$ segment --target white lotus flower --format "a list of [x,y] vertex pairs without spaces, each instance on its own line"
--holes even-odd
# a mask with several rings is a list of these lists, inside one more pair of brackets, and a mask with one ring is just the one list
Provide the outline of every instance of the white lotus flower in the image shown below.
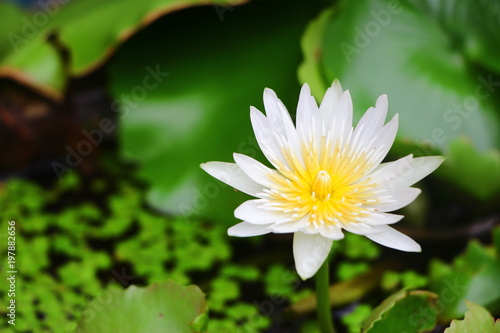
[[309,278],[315,274],[329,254],[333,241],[344,237],[342,229],[365,236],[382,245],[404,251],[421,251],[420,246],[410,238],[388,226],[401,220],[404,216],[387,213],[407,205],[417,197],[421,190],[411,186],[437,168],[445,158],[437,156],[414,158],[410,155],[393,162],[381,163],[394,141],[398,125],[398,115],[394,116],[391,121],[384,125],[388,107],[387,96],[383,95],[377,99],[375,108],[368,109],[356,127],[352,127],[352,101],[349,91],[343,91],[337,80],[327,91],[322,102],[318,108],[307,84],[303,85],[299,99],[295,126],[286,108],[271,89],[264,89],[264,101],[267,117],[251,106],[251,122],[260,148],[275,169],[270,168],[250,157],[235,153],[234,158],[236,163],[210,162],[200,165],[207,173],[241,191],[257,198],[243,203],[235,211],[235,217],[244,221],[228,229],[228,235],[243,237],[274,233],[294,233],[293,252],[297,271],[303,280]]

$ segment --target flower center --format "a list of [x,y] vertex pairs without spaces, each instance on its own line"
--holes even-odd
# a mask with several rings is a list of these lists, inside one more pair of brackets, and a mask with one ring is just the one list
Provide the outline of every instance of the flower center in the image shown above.
[[332,193],[333,187],[332,180],[330,176],[327,171],[321,169],[316,175],[311,187],[311,193],[312,197],[322,201],[330,199]]
[[272,173],[268,176],[277,186],[264,192],[265,196],[262,200],[264,208],[268,210],[281,211],[289,215],[291,220],[296,221],[304,219],[306,227],[312,227],[316,229],[323,225],[329,228],[352,223],[363,222],[374,208],[369,207],[377,201],[372,199],[376,186],[369,177],[365,179],[366,170],[370,168],[372,156],[367,151],[356,151],[349,145],[338,143],[332,147],[328,139],[331,135],[327,134],[319,145],[314,141],[304,145],[301,154],[302,160],[298,159],[291,147],[282,147],[282,152],[287,164],[285,164],[278,160],[274,162],[279,173]]

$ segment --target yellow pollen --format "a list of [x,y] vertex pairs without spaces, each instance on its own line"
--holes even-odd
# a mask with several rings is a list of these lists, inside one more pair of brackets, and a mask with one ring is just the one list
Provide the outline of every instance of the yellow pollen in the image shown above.
[[315,178],[311,187],[311,192],[314,192],[318,200],[324,200],[330,197],[333,187],[332,180],[330,176],[327,171],[322,170],[317,173]]
[[341,224],[358,223],[371,214],[372,206],[377,203],[377,199],[372,199],[376,186],[371,179],[365,177],[366,170],[372,166],[368,155],[363,152],[359,153],[354,151],[348,146],[339,143],[332,147],[323,136],[322,142],[315,142],[313,136],[313,141],[303,143],[301,155],[302,161],[297,157],[291,149],[282,149],[283,155],[289,168],[279,161],[275,161],[279,173],[273,173],[269,174],[270,179],[276,184],[276,188],[269,192],[268,204],[276,209],[290,214],[292,219],[305,219],[306,226],[317,228],[322,225],[332,228]]

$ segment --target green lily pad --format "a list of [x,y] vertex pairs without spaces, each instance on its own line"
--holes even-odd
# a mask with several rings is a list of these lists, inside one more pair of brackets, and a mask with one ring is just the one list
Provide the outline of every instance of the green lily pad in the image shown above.
[[486,307],[492,311],[496,311],[500,310],[500,291],[498,287],[498,276],[500,276],[500,260],[494,252],[485,248],[476,241],[471,241],[463,255],[456,258],[452,265],[448,265],[436,260],[431,263],[430,272],[430,280],[431,290],[435,291],[440,296],[440,303],[443,308],[440,316],[445,322],[462,316],[466,309],[466,300],[470,301]]
[[[87,73],[98,66],[113,53],[116,48],[132,35],[163,15],[193,6],[206,5],[212,3],[202,0],[189,0],[185,1],[173,0],[147,0],[143,1],[125,0],[115,0],[109,1],[92,0],[72,2],[63,8],[60,14],[56,15],[51,25],[51,29],[57,29],[60,42],[67,47],[71,55],[70,72],[76,75]],[[229,1],[225,0],[213,2],[214,7],[233,6],[240,4],[246,0]],[[213,15],[217,20],[217,13],[214,9]]]
[[500,3],[496,1],[480,0],[452,0],[450,1],[425,1],[415,2],[416,6],[421,6],[424,11],[428,13],[442,24],[442,27],[452,36],[455,47],[460,48],[467,57],[472,61],[480,64],[500,74],[500,49],[495,46],[500,44],[500,36],[498,33],[498,13],[500,13]]
[[[487,44],[494,45],[498,37],[498,33],[483,35],[471,32],[460,36],[467,47],[457,42],[457,37],[464,29],[459,30],[443,29],[441,20],[449,20],[448,25],[476,25],[481,27],[488,24],[500,29],[500,22],[488,20],[484,22],[478,17],[476,9],[470,12],[460,9],[460,15],[433,16],[430,1],[428,6],[415,4],[409,1],[392,2],[388,0],[362,0],[358,1],[343,1],[332,9],[328,9],[312,22],[303,37],[302,44],[305,59],[299,70],[300,81],[311,82],[314,94],[319,97],[334,78],[338,78],[345,89],[349,89],[353,97],[357,118],[373,104],[380,94],[389,94],[389,116],[400,113],[399,136],[394,152],[400,154],[428,155],[437,151],[449,156],[451,160],[460,156],[451,146],[458,138],[467,137],[476,153],[468,158],[474,163],[474,174],[493,174],[500,166],[496,158],[500,141],[500,117],[497,111],[500,80],[494,73],[486,73],[477,67],[476,58],[487,53],[499,64],[498,50],[489,52],[492,46],[482,47]],[[454,169],[452,181],[479,198],[490,198],[500,190],[500,180],[484,177],[471,188],[468,178],[472,164],[452,164],[446,160],[445,165]],[[498,6],[491,6],[489,15],[499,16]],[[446,7],[458,6],[459,1],[448,1]],[[470,46],[474,43],[481,46],[479,51],[472,51]]]
[[[499,191],[500,177],[500,151],[495,149],[488,152],[480,152],[475,149],[470,141],[464,138],[458,138],[450,143],[448,157],[442,168],[437,170],[437,174],[441,177],[451,182],[457,182],[459,179],[459,185],[465,190],[470,193],[474,193],[478,198],[483,199],[492,198]],[[485,172],[488,172],[488,177],[485,177]]]
[[37,36],[19,48],[19,51],[8,55],[1,64],[0,69],[0,77],[9,78],[29,87],[36,91],[57,99],[62,99],[62,93],[67,83],[61,56],[58,52],[46,39],[41,36]]
[[[0,18],[5,27],[6,35],[11,47],[6,46],[5,39],[0,42],[0,77],[8,77],[51,97],[60,98],[70,77],[88,74],[100,66],[113,55],[118,46],[137,32],[164,15],[193,6],[206,5],[212,3],[201,0],[149,0],[143,1],[125,0],[113,0],[107,1],[91,0],[89,1],[74,1],[62,4],[56,1],[43,3],[40,9],[33,13],[24,12],[10,5],[2,4]],[[229,1],[220,0],[213,3],[215,18],[223,16],[225,6],[235,6],[246,0]],[[5,61],[1,62],[3,54]]]
[[85,333],[104,333],[111,332],[131,333],[154,332],[174,332],[183,333],[204,332],[207,321],[207,306],[204,295],[198,287],[194,285],[185,287],[171,280],[161,284],[153,284],[145,288],[139,288],[133,285],[122,291],[115,288],[108,290],[107,294],[97,298],[89,304],[80,323],[78,332]]
[[16,35],[14,32],[20,30],[22,25],[22,11],[18,8],[10,3],[4,2],[0,2],[0,22],[3,22],[0,26],[0,36],[3,36],[0,39],[0,61],[8,54],[15,50]]
[[8,3],[0,3],[0,22],[2,22],[0,29],[0,34],[2,37],[0,40],[0,77],[10,79],[16,81],[52,98],[60,99],[66,83],[62,58],[56,49],[47,39],[47,35],[42,33],[44,27],[38,20],[39,15],[30,14],[23,12],[20,8]]
[[500,333],[500,320],[495,321],[491,314],[484,308],[472,302],[467,302],[468,311],[465,314],[465,318],[462,320],[452,320],[450,327],[446,329],[444,333],[473,333],[477,332],[486,333]]
[[430,330],[434,328],[437,318],[438,309],[436,303],[437,299],[437,295],[428,291],[415,290],[411,291],[404,289],[384,300],[379,306],[375,308],[363,324],[361,332],[366,333],[409,332],[422,332]]
[[[283,2],[251,2],[226,13],[222,23],[213,8],[198,8],[196,14],[178,13],[152,27],[146,33],[124,45],[110,64],[109,70],[113,95],[121,102],[122,124],[120,135],[123,157],[139,163],[141,176],[150,184],[149,203],[162,210],[189,219],[196,215],[234,222],[233,211],[247,196],[210,177],[199,168],[200,163],[211,161],[232,161],[232,152],[239,152],[264,160],[256,143],[250,124],[249,107],[253,105],[262,110],[264,87],[272,88],[291,110],[295,109],[299,91],[295,73],[301,57],[298,40],[306,23],[314,14],[311,8],[287,6]],[[183,31],[183,38],[163,32]]]

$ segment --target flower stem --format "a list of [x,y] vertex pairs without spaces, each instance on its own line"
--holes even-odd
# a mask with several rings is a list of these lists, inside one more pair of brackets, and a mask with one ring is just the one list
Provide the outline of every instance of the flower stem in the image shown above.
[[335,333],[335,331],[332,320],[331,315],[329,295],[329,264],[327,259],[318,271],[315,276],[316,288],[317,312],[318,319],[321,333]]

